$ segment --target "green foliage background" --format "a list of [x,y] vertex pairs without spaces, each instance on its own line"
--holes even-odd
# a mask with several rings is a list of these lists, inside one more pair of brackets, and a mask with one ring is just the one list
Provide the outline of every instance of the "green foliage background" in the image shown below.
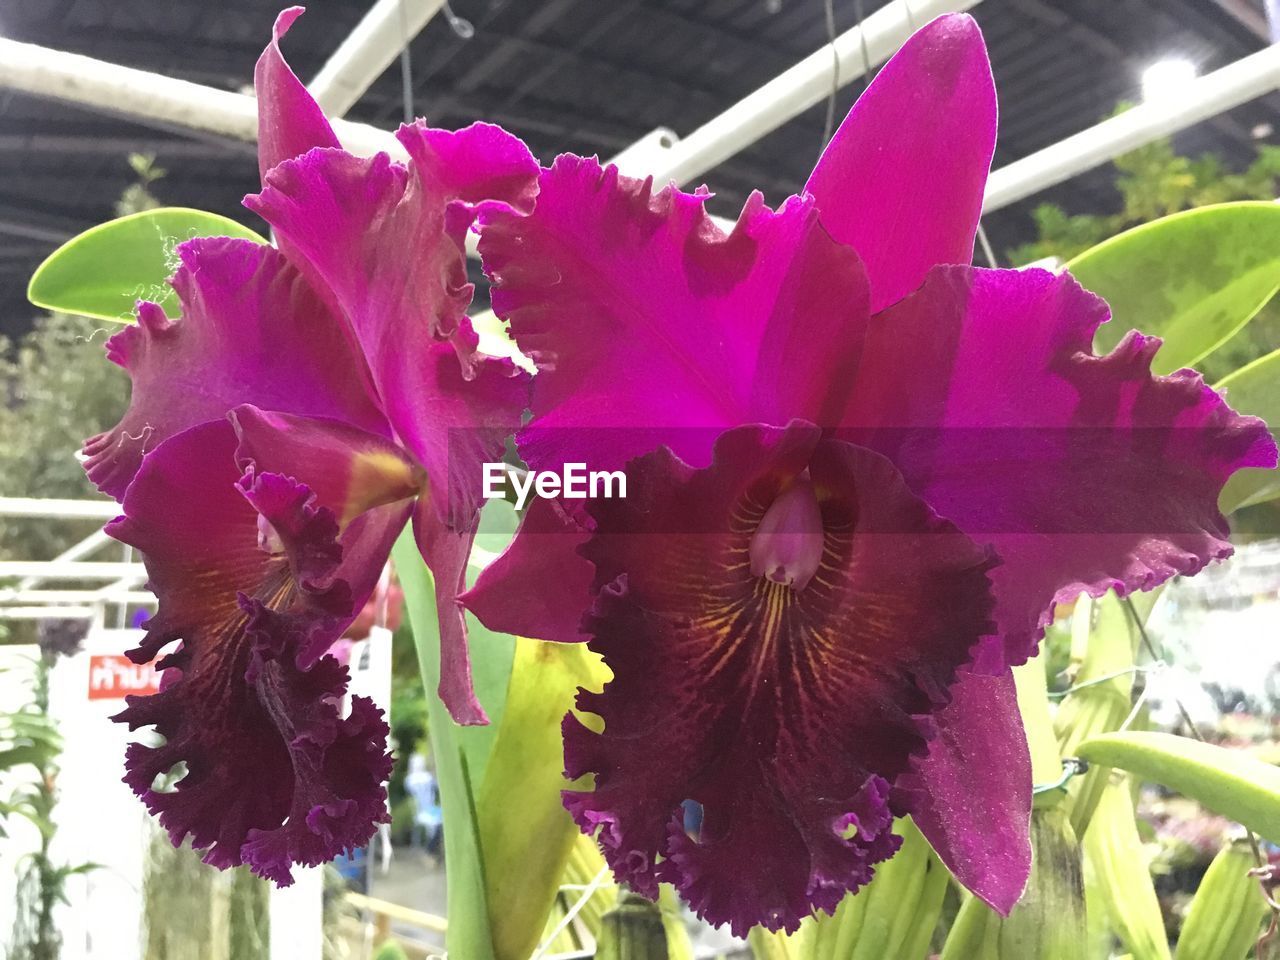
[[[1117,174],[1116,186],[1121,196],[1121,209],[1114,214],[1071,214],[1055,204],[1041,204],[1033,213],[1039,235],[1037,240],[1007,251],[1007,262],[1020,266],[1052,256],[1067,261],[1093,246],[1124,231],[1171,214],[1201,206],[1239,200],[1273,200],[1280,196],[1280,146],[1259,145],[1255,159],[1243,172],[1229,172],[1219,157],[1209,154],[1194,158],[1177,154],[1170,139],[1157,141],[1115,159]],[[1274,300],[1230,341],[1197,365],[1209,383],[1214,383],[1250,361],[1280,347],[1280,305]]]

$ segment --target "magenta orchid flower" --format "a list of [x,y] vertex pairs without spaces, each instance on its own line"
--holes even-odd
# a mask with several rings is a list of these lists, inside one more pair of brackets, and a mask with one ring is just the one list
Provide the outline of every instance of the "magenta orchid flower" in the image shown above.
[[[626,178],[592,160],[563,155],[543,174],[533,215],[482,214],[481,255],[494,282],[493,305],[539,370],[519,448],[533,470],[560,470],[567,461],[628,471],[627,500],[535,502],[511,546],[461,599],[491,628],[556,641],[586,640],[614,672],[601,693],[581,693],[577,706],[604,719],[603,733],[565,718],[566,774],[594,776],[594,789],[566,791],[565,804],[583,830],[596,835],[617,878],[649,896],[669,880],[704,918],[742,933],[754,923],[792,931],[814,908],[829,910],[898,847],[891,818],[910,813],[957,879],[1003,914],[1020,898],[1030,867],[1031,770],[1010,668],[1032,655],[1056,603],[1080,594],[1147,589],[1231,552],[1216,495],[1236,468],[1276,464],[1276,446],[1259,420],[1238,416],[1192,370],[1154,377],[1148,366],[1160,342],[1133,332],[1105,357],[1090,346],[1108,307],[1065,274],[969,266],[996,130],[996,98],[982,37],[971,18],[955,14],[926,25],[882,70],[831,141],[802,193],[773,211],[754,193],[728,235],[704,213],[705,197]],[[703,808],[699,835],[686,834],[680,812],[689,800]]]
[[[437,584],[442,653],[440,696],[460,723],[486,721],[471,688],[462,611],[455,602],[477,524],[481,463],[498,458],[527,403],[528,377],[508,362],[481,355],[465,311],[471,296],[463,258],[464,237],[479,210],[528,211],[536,191],[538,166],[520,141],[496,127],[478,124],[455,133],[408,124],[397,135],[411,162],[394,164],[384,153],[365,160],[342,151],[323,114],[285,63],[277,43],[301,9],[283,12],[255,74],[260,107],[262,191],[245,202],[275,228],[279,248],[228,238],[190,240],[177,248],[180,264],[171,282],[181,303],[181,318],[169,319],[155,303],[139,303],[138,323],[110,338],[107,354],[133,378],[132,403],[118,426],[86,443],[88,475],[124,507],[107,532],[140,550],[160,606],[132,659],[141,664],[179,642],[160,662],[167,683],[158,695],[132,698],[117,720],[158,730],[165,744],[128,748],[126,779],[179,844],[187,836],[219,868],[246,863],[263,876],[288,884],[291,864],[317,864],[366,841],[386,815],[387,724],[371,702],[356,696],[345,719],[338,710],[348,674],[326,651],[358,613],[379,578],[394,539],[409,520]],[[154,790],[155,780],[182,762],[187,772],[171,791]]]

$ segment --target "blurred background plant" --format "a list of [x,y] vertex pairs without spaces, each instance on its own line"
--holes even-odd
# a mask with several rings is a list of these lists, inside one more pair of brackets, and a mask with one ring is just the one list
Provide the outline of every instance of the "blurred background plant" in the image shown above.
[[24,855],[16,865],[17,878],[13,925],[6,960],[59,960],[63,941],[55,916],[58,906],[67,904],[66,887],[69,877],[95,869],[95,863],[59,863],[51,849],[58,831],[56,818],[58,763],[63,743],[49,712],[49,672],[59,654],[58,643],[44,644],[35,664],[31,701],[20,709],[0,716],[0,772],[27,766],[35,776],[25,777],[6,802],[0,803],[0,829],[6,817],[22,816],[39,831],[39,849]]
[[[1280,146],[1258,143],[1254,160],[1242,171],[1230,171],[1219,157],[1209,153],[1194,158],[1177,153],[1171,139],[1160,139],[1115,159],[1118,210],[1108,214],[1071,213],[1052,203],[1040,204],[1033,212],[1038,235],[1036,240],[1007,251],[1007,263],[1022,265],[1053,258],[1064,263],[1111,237],[1151,221],[1197,207],[1243,200],[1274,200],[1280,196]],[[1280,305],[1272,302],[1231,341],[1196,366],[1210,383],[1221,379],[1234,370],[1280,346]],[[1121,103],[1114,113],[1123,113],[1130,105]]]

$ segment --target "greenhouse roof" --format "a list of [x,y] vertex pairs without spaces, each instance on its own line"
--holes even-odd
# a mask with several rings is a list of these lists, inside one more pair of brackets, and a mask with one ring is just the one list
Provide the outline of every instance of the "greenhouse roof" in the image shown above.
[[[435,15],[410,44],[413,110],[442,126],[461,126],[475,119],[493,119],[523,137],[545,162],[561,149],[610,157],[659,126],[686,134],[821,46],[828,39],[823,4],[818,0],[551,0],[454,0],[451,14]],[[987,36],[1003,106],[997,168],[1097,123],[1121,101],[1140,99],[1142,70],[1168,57],[1191,61],[1204,74],[1263,48],[1269,40],[1261,0],[983,0],[971,8]],[[3,91],[0,102],[0,332],[22,331],[32,315],[22,293],[35,265],[62,240],[112,215],[111,203],[134,178],[127,154],[152,152],[167,173],[154,190],[165,203],[211,208],[253,223],[238,201],[258,184],[252,145]],[[14,0],[0,15],[0,35],[239,92],[245,88],[278,5],[254,0],[197,3],[192,0]],[[827,108],[820,102],[705,174],[716,212],[731,216],[751,188],[760,186],[774,203],[799,187],[817,154]],[[1212,150],[1239,166],[1280,122],[1280,94],[1272,93],[1192,127],[1178,136],[1178,148],[1190,153]],[[1030,208],[1052,199],[1074,212],[1096,212],[1114,204],[1114,171],[1104,165],[990,215],[985,224],[998,251],[1031,238]],[[369,10],[369,0],[325,0],[314,5],[286,41],[287,52],[303,78],[312,78]],[[403,117],[402,70],[394,62],[347,113],[349,118],[389,129]],[[884,0],[835,0],[835,29],[841,32],[885,5]],[[863,85],[858,80],[838,92],[836,115],[842,115]]]

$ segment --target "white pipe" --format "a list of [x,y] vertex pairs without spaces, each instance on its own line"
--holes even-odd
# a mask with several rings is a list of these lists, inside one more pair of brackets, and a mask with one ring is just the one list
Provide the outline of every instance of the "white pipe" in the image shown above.
[[0,516],[12,516],[75,519],[111,519],[121,514],[120,505],[112,501],[0,497]]
[[897,0],[866,18],[862,25],[838,35],[833,46],[827,44],[677,142],[665,158],[665,163],[651,171],[659,184],[672,179],[681,185],[703,174],[831,94],[834,70],[836,85],[843,86],[864,75],[866,60],[874,67],[894,54],[916,29],[939,15],[971,9],[981,0]]
[[[253,98],[34,45],[0,38],[0,86],[103,110],[209,132],[246,141],[256,140],[256,103]],[[992,173],[983,210],[997,210],[1131,150],[1280,87],[1280,49],[1270,47],[1192,82],[1174,104],[1146,103]],[[824,47],[671,147],[654,178],[686,180],[710,169],[826,95],[832,76],[832,50]],[[939,12],[972,8],[979,0],[914,0],[909,22],[903,0],[899,0],[868,18],[864,24],[870,60],[882,61],[911,30]],[[405,153],[391,133],[367,125],[334,120],[339,138],[350,151],[366,155],[382,150],[402,159]],[[861,43],[856,29],[836,40],[840,82],[851,80],[861,71]]]
[[984,213],[1001,209],[1134,149],[1188,127],[1276,89],[1280,89],[1280,46],[1273,45],[1186,84],[1173,99],[1144,103],[991,173],[983,205]]
[[95,591],[94,602],[120,602],[118,598],[132,591],[141,581],[145,580],[145,576],[140,574],[122,578]]
[[118,580],[127,577],[145,579],[146,573],[142,564],[118,562],[52,561],[0,561],[0,579],[33,576],[49,580]]
[[[56,556],[54,561],[64,561],[79,560],[90,555],[109,543],[115,542],[103,530],[98,530]],[[20,581],[13,590],[0,590],[0,602],[9,601],[15,590],[19,592],[32,590],[42,582],[42,577],[27,577]]]
[[33,607],[0,607],[0,620],[32,620],[55,619],[79,619],[92,620],[96,613],[96,609],[92,607],[76,606],[59,607],[49,606],[35,606]]
[[[59,99],[79,106],[204,132],[247,142],[257,142],[257,104],[255,98],[29,43],[0,38],[0,86],[45,98]],[[368,125],[334,119],[333,127],[342,144],[353,153],[367,156],[383,150],[402,160],[407,155],[391,133]]]
[[131,590],[113,594],[107,593],[108,587],[101,590],[21,590],[3,598],[4,602],[19,604],[92,604],[104,601],[138,604],[155,604],[156,598],[151,592]]
[[444,0],[377,0],[317,74],[308,89],[326,113],[334,117],[343,117],[394,60],[404,47],[444,5]]
[[645,177],[668,162],[666,157],[678,142],[679,138],[675,131],[665,127],[659,127],[651,131],[612,157],[608,162],[618,167],[619,171],[627,176],[638,177]]

